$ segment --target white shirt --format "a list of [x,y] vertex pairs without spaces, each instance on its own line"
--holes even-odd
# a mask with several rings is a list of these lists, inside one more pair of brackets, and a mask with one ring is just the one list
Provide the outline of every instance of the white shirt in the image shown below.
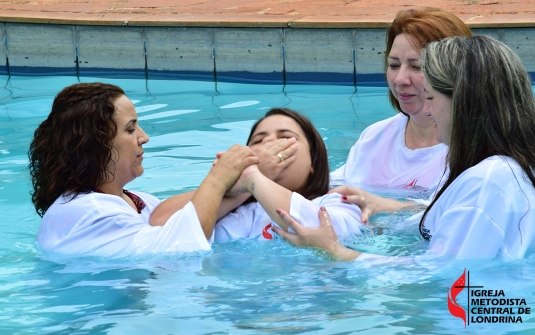
[[412,150],[406,147],[405,140],[405,132],[408,120],[404,115],[399,114],[374,124],[365,129],[356,143],[351,149],[345,164],[331,173],[331,187],[342,185],[356,186],[366,188],[380,188],[412,190],[421,193],[428,193],[435,190],[444,172],[447,147],[443,143],[431,147]]
[[527,250],[534,248],[535,232],[535,189],[530,183],[526,182],[523,171],[517,163],[512,158],[501,156],[493,156],[466,170],[448,187],[436,202],[428,213],[424,225],[431,235],[429,252],[440,255],[457,255],[457,258],[484,257],[492,258],[498,255],[502,256],[506,259],[513,259],[522,258]]
[[[331,219],[332,224],[338,236],[361,235],[360,226],[361,211],[358,206],[341,202],[341,195],[336,193],[328,194],[310,201],[299,194],[294,192],[291,197],[290,210],[289,214],[300,223],[311,228],[316,228],[320,226],[318,215],[320,206],[324,206],[329,214]],[[275,234],[270,228],[275,224],[258,202],[254,202],[240,206],[234,211],[228,214],[216,223],[214,234],[214,242],[226,242],[242,238],[249,239],[271,240]]]
[[171,216],[164,226],[153,227],[149,223],[150,215],[161,201],[151,195],[139,192],[131,192],[137,195],[145,202],[146,206],[140,214],[121,198],[114,195],[93,192],[88,194],[81,194],[71,200],[62,196],[57,199],[47,211],[42,219],[36,241],[40,248],[45,251],[69,255],[100,256],[124,256],[165,252],[186,252],[212,250],[204,234],[194,207],[191,202]]

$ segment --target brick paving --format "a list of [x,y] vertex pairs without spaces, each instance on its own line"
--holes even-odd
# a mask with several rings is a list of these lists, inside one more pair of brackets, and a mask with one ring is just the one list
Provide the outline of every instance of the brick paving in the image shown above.
[[154,26],[197,26],[220,27],[286,27],[319,28],[374,28],[387,27],[397,12],[402,9],[427,6],[436,7],[456,14],[471,27],[535,27],[535,1],[531,0],[339,0],[124,0],[120,1],[104,0],[89,1],[77,0],[52,0],[6,1],[0,0],[0,22],[54,23],[61,24]]

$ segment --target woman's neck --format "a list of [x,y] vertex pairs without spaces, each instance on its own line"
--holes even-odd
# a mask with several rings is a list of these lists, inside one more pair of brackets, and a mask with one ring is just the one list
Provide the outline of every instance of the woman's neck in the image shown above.
[[102,185],[97,188],[104,193],[112,195],[117,195],[115,196],[123,197],[123,187],[112,182],[113,183],[107,183]]
[[410,117],[406,127],[405,134],[405,144],[409,149],[413,150],[417,149],[431,147],[440,143],[436,140],[436,130],[433,122],[431,125],[427,125],[423,126],[418,124],[413,120]]

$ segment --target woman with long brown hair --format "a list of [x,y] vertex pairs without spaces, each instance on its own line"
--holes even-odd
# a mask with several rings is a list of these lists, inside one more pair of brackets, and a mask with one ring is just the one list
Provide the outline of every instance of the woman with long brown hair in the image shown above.
[[[284,108],[274,108],[266,113],[264,117],[253,125],[246,145],[256,152],[261,148],[284,138],[294,138],[297,145],[292,164],[283,169],[277,177],[272,180],[260,172],[261,165],[249,167],[243,171],[241,177],[230,190],[231,193],[243,193],[252,195],[253,201],[240,206],[217,222],[214,233],[216,242],[223,242],[240,238],[255,239],[271,239],[273,223],[287,228],[285,223],[275,211],[281,207],[311,227],[319,227],[319,222],[315,214],[320,206],[327,207],[332,215],[332,223],[338,236],[347,236],[353,234],[360,234],[360,222],[361,212],[359,207],[353,204],[341,203],[339,194],[327,194],[329,187],[329,172],[327,150],[322,137],[309,119],[297,112]],[[281,163],[286,159],[283,155],[280,159]]]
[[[423,71],[426,79],[425,86],[427,97],[425,111],[436,123],[437,139],[450,147],[447,159],[450,173],[421,219],[420,228],[422,236],[430,241],[429,253],[440,256],[453,255],[459,258],[477,257],[515,259],[520,258],[535,245],[535,158],[535,101],[529,76],[520,59],[515,53],[502,43],[484,36],[454,37],[431,43],[422,52]],[[365,259],[360,252],[342,247],[328,225],[328,213],[324,210],[319,213],[324,223],[319,230],[311,230],[301,226],[281,211],[283,217],[295,231],[297,236],[276,228],[280,235],[294,244],[311,246],[326,249],[338,260]],[[375,198],[375,208],[379,211],[385,209],[380,198]],[[348,194],[355,193],[348,189]]]

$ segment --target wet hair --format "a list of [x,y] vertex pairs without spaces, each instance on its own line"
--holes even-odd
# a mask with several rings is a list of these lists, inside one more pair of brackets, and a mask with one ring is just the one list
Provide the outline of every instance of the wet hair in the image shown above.
[[294,120],[299,126],[303,132],[309,144],[311,160],[313,171],[308,177],[307,181],[303,188],[295,191],[304,197],[310,200],[326,194],[329,190],[329,170],[327,150],[324,142],[320,134],[309,119],[297,112],[286,108],[273,108],[266,113],[264,117],[257,121],[253,126],[247,140],[248,145],[258,125],[266,118],[275,115],[281,115],[286,116]]
[[437,200],[461,173],[492,155],[501,155],[511,157],[519,164],[523,171],[523,178],[535,186],[535,151],[532,146],[535,141],[535,100],[532,90],[530,78],[519,57],[504,44],[491,38],[482,36],[455,37],[432,43],[422,50],[423,72],[426,80],[434,90],[451,98],[452,106],[449,150],[447,157],[449,168],[449,176],[422,217],[420,224],[421,231],[427,214]]
[[55,97],[50,114],[36,129],[28,151],[29,161],[29,168],[33,189],[31,193],[33,203],[38,214],[43,216],[56,199],[62,195],[75,197],[81,193],[88,193],[105,183],[113,174],[108,168],[108,164],[112,158],[112,142],[117,132],[117,126],[113,119],[115,111],[114,101],[124,95],[123,90],[117,86],[98,82],[76,84],[66,87]]
[[[393,44],[396,37],[401,34],[405,34],[411,37],[411,42],[416,44],[412,46],[417,50],[420,50],[430,42],[437,41],[447,37],[458,36],[472,36],[472,33],[466,24],[453,14],[434,8],[423,8],[421,9],[402,10],[397,13],[396,17],[387,31],[386,40],[385,65],[385,73],[388,67],[388,58]],[[400,104],[391,91],[389,91],[389,98],[392,105],[396,110],[408,117],[408,115],[402,111]]]

